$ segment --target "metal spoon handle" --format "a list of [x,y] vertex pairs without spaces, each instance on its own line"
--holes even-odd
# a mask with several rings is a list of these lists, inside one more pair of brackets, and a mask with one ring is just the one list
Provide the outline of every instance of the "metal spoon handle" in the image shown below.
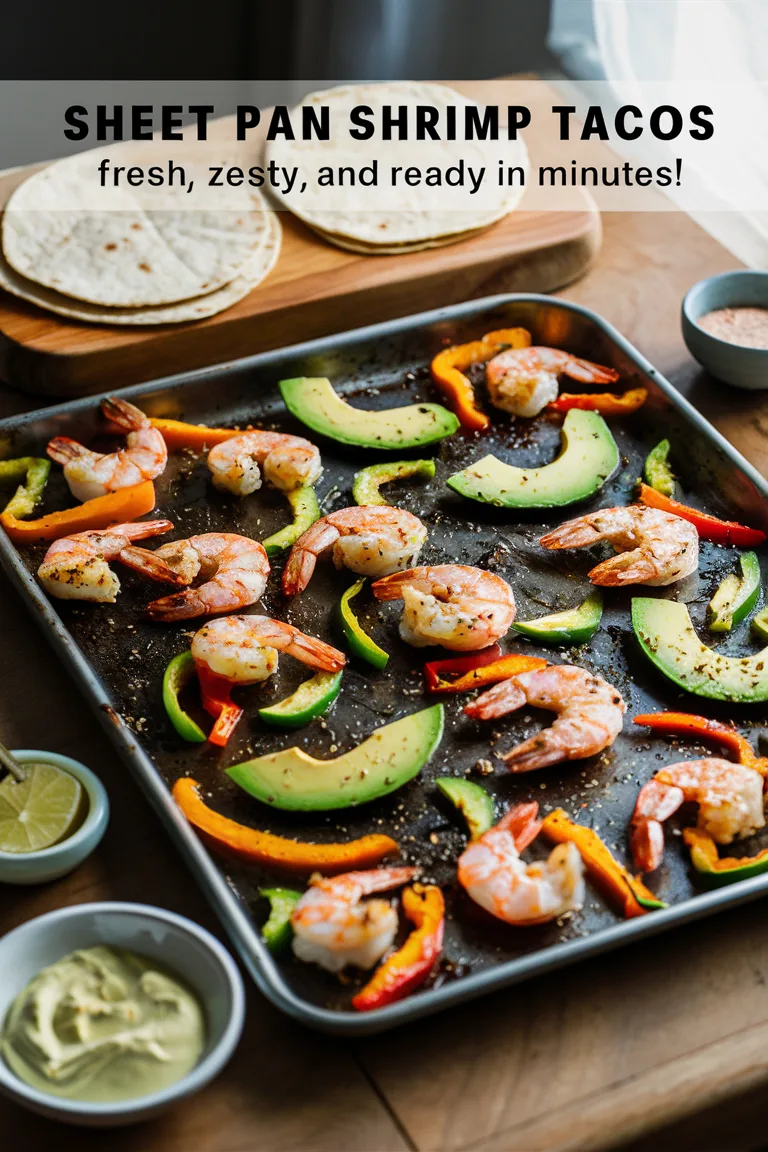
[[19,784],[26,779],[26,771],[5,746],[0,741],[0,766],[8,771]]

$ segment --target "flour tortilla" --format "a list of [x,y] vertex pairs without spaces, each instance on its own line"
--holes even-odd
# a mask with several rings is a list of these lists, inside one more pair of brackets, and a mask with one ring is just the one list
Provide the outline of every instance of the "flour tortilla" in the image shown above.
[[93,323],[124,326],[141,326],[179,323],[203,319],[223,311],[246,296],[261,283],[276,264],[280,251],[282,230],[277,213],[269,211],[267,215],[267,231],[264,243],[252,256],[251,260],[231,282],[207,294],[170,305],[144,308],[109,309],[74,300],[55,291],[37,284],[19,275],[0,254],[0,288],[39,307],[72,319]]
[[[309,94],[293,113],[293,124],[301,124],[301,107],[330,107],[331,132],[329,141],[271,141],[266,148],[266,160],[287,168],[300,167],[300,177],[290,194],[275,190],[283,204],[327,239],[342,246],[384,254],[413,250],[420,246],[452,242],[497,221],[514,209],[524,194],[524,187],[498,187],[497,174],[499,161],[528,170],[527,150],[522,140],[463,141],[464,108],[481,106],[444,85],[411,82],[351,85]],[[411,129],[416,105],[430,105],[439,111],[438,131],[445,132],[447,108],[456,108],[458,141],[383,140],[379,131],[383,106],[407,107]],[[477,194],[471,196],[469,188],[389,186],[384,177],[393,166],[444,169],[459,162],[486,169],[486,180]],[[376,160],[379,165],[380,184],[376,189],[347,184],[329,188],[316,186],[319,167],[351,167],[356,170]],[[359,104],[372,108],[376,134],[367,142],[349,137],[350,111]],[[298,191],[305,180],[305,191]]]
[[24,277],[64,295],[96,305],[122,308],[155,306],[186,300],[215,291],[243,273],[267,236],[267,211],[265,199],[256,190],[230,189],[220,191],[220,208],[190,196],[183,188],[100,188],[96,171],[99,153],[87,152],[55,163],[28,178],[12,193],[3,215],[2,248],[9,265]]
[[450,245],[475,237],[485,230],[487,226],[411,244],[377,245],[366,244],[361,241],[353,240],[335,233],[330,233],[316,227],[312,228],[321,238],[334,245],[345,250],[365,255],[402,255]]

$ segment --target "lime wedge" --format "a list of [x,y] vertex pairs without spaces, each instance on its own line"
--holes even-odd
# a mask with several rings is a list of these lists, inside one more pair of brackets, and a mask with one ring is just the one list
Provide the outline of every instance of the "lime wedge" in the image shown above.
[[8,775],[0,783],[0,851],[20,854],[44,850],[67,838],[81,821],[85,797],[81,783],[70,774],[50,764],[25,764],[27,775],[23,782],[18,782]]

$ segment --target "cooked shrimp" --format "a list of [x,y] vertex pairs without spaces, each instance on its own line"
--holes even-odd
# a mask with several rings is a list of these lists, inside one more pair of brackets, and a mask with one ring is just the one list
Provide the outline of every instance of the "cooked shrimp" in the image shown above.
[[691,523],[671,514],[652,508],[634,505],[602,509],[566,522],[540,538],[540,544],[547,549],[556,550],[591,546],[603,540],[609,541],[618,554],[598,564],[589,573],[590,580],[596,585],[613,586],[637,583],[658,586],[668,585],[696,571],[698,567],[698,533]]
[[332,878],[312,877],[308,889],[296,904],[291,917],[294,932],[293,951],[303,961],[316,963],[330,972],[339,972],[349,965],[362,969],[371,969],[392,945],[398,926],[397,912],[388,900],[380,899],[362,902],[363,896],[405,885],[416,876],[419,870],[411,867],[393,867],[346,873]]
[[91,530],[58,539],[49,548],[38,570],[38,576],[48,594],[56,598],[85,600],[113,604],[120,589],[119,579],[109,566],[109,562],[119,558],[132,541],[146,538],[168,532],[173,526],[169,520],[158,520],[118,524],[104,530]]
[[404,610],[400,625],[400,635],[408,643],[417,647],[435,645],[458,651],[472,651],[485,648],[506,634],[515,617],[516,608],[513,590],[500,576],[475,567],[445,564],[419,567],[381,579],[372,585],[373,594],[380,600],[404,600]]
[[251,430],[224,441],[210,450],[207,461],[215,487],[245,497],[261,487],[261,471],[268,483],[279,489],[286,491],[314,484],[322,475],[322,465],[319,450],[310,441],[298,436],[263,430]]
[[330,554],[337,568],[346,567],[361,575],[380,577],[402,570],[415,560],[427,536],[427,529],[417,517],[406,510],[383,505],[348,507],[331,513],[315,522],[293,546],[283,573],[283,592],[291,598],[305,589],[313,573],[317,560]]
[[717,757],[711,757],[676,764],[663,768],[648,781],[639,792],[630,827],[631,849],[636,868],[649,872],[660,866],[664,851],[664,834],[662,824],[687,801],[698,804],[698,827],[719,844],[729,844],[735,839],[748,836],[765,825],[763,805],[763,778],[755,769]]
[[162,434],[152,426],[147,416],[133,405],[122,399],[111,397],[102,401],[102,409],[107,418],[128,433],[126,447],[109,454],[100,454],[67,437],[56,437],[47,444],[47,453],[55,461],[63,465],[64,475],[74,497],[81,501],[85,501],[128,486],[153,479],[162,474],[167,464],[167,447]]
[[289,624],[259,615],[226,616],[206,623],[194,636],[191,643],[192,654],[197,664],[205,666],[210,672],[233,683],[252,684],[265,680],[277,669],[278,652],[285,652],[309,666],[323,671],[337,672],[347,663],[344,654],[319,639],[308,636]]
[[574,843],[557,844],[546,860],[527,864],[520,858],[520,852],[538,833],[541,824],[536,820],[539,806],[535,802],[516,806],[498,824],[470,843],[458,860],[458,880],[473,901],[497,918],[513,925],[534,925],[549,921],[568,911],[581,909],[584,901],[585,891],[583,861]]
[[464,708],[465,713],[473,718],[494,719],[515,711],[525,704],[555,712],[557,716],[552,725],[518,745],[502,757],[514,772],[525,772],[563,761],[595,755],[611,745],[621,731],[626,706],[618,690],[602,678],[576,666],[566,665],[549,665],[543,668],[516,675],[495,685]]
[[487,364],[486,375],[490,399],[495,406],[518,416],[533,417],[558,396],[558,376],[562,374],[585,384],[610,384],[619,380],[619,372],[549,347],[533,346],[520,349],[509,349],[498,354]]
[[153,551],[136,547],[127,547],[120,558],[123,563],[152,579],[189,584],[201,574],[205,583],[151,602],[146,610],[153,620],[171,622],[203,615],[237,611],[256,603],[264,593],[270,570],[267,554],[261,544],[249,538],[231,533],[208,533],[182,540],[170,542]]

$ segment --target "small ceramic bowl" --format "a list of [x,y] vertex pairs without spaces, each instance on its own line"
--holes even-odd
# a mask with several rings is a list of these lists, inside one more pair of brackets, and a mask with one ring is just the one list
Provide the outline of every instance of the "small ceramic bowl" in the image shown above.
[[75,950],[103,944],[124,949],[162,964],[197,993],[206,1013],[207,1045],[197,1066],[178,1082],[157,1093],[118,1103],[94,1103],[65,1099],[41,1092],[21,1081],[0,1056],[0,1089],[15,1101],[51,1119],[94,1127],[120,1125],[144,1120],[200,1090],[221,1071],[230,1058],[240,1038],[245,1018],[245,999],[242,979],[230,954],[209,932],[187,919],[160,908],[130,903],[93,903],[60,909],[28,922],[0,939],[0,1029],[16,996],[43,969]]
[[743,389],[768,389],[768,349],[745,347],[722,340],[701,328],[698,322],[705,314],[720,308],[744,306],[768,307],[768,271],[738,270],[721,274],[699,282],[688,291],[682,303],[682,328],[685,341],[692,356],[716,378]]
[[109,820],[109,801],[103,785],[96,775],[82,763],[68,757],[47,751],[25,749],[14,751],[13,755],[22,763],[48,763],[69,773],[79,781],[86,792],[88,809],[85,819],[75,833],[61,842],[45,850],[28,853],[12,853],[0,852],[0,883],[27,885],[52,881],[74,870],[100,844]]

